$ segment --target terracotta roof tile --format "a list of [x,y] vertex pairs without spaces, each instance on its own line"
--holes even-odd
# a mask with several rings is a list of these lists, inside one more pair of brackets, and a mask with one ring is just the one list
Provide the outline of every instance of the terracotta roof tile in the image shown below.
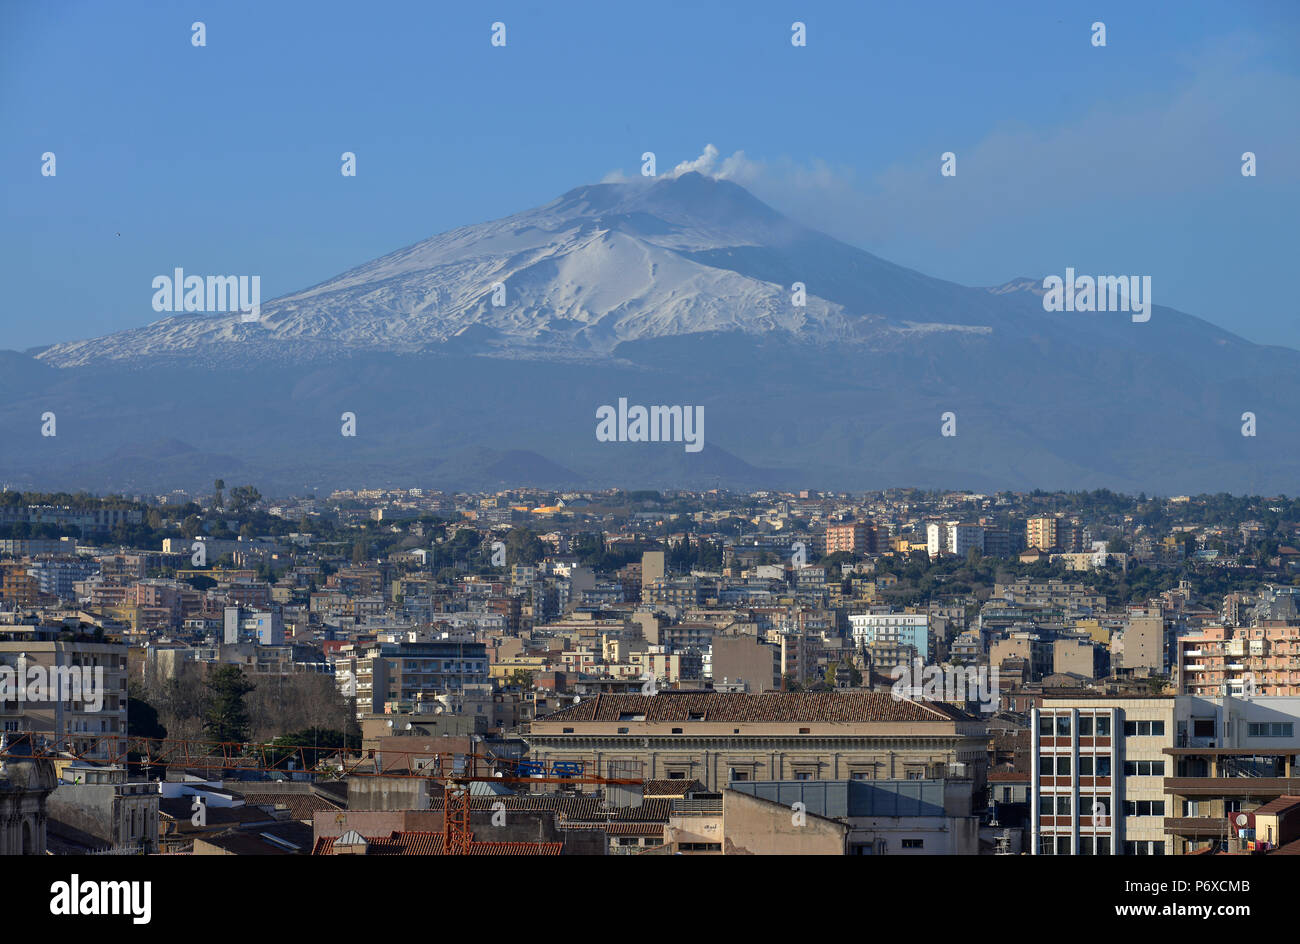
[[848,692],[814,693],[772,692],[753,694],[683,691],[662,691],[655,695],[629,694],[601,694],[537,719],[543,722],[619,721],[624,715],[643,715],[646,722],[662,722],[698,720],[720,722],[941,722],[956,720],[972,720],[972,716],[942,702],[922,703],[897,697],[887,692]]

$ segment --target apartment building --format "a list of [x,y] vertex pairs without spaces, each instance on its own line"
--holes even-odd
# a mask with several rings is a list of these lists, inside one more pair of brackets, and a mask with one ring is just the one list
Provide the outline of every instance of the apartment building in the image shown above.
[[[1169,762],[1163,787],[1168,798],[1166,826],[1171,853],[1272,851],[1287,839],[1265,815],[1283,799],[1300,796],[1300,776],[1295,765],[1300,752],[1300,697],[1206,698],[1180,695],[1173,744],[1163,750]],[[1299,846],[1285,851],[1300,851]]]
[[856,554],[875,553],[876,533],[874,527],[863,521],[828,523],[825,536],[825,555],[843,552]]
[[438,696],[461,691],[468,685],[489,683],[488,659],[485,645],[481,643],[444,641],[377,643],[364,647],[356,656],[345,656],[338,667],[349,688],[348,695],[355,689],[357,717],[385,711],[385,705],[413,706],[424,701],[433,702]]
[[1046,551],[1056,550],[1058,546],[1057,539],[1057,530],[1058,518],[1051,515],[1039,515],[1028,518],[1026,526],[1026,539],[1028,547]]
[[62,750],[75,750],[86,760],[105,760],[118,756],[125,748],[127,729],[127,646],[70,633],[61,626],[0,626],[0,670],[4,673],[8,688],[0,705],[0,730],[6,733],[37,734],[56,740]]
[[849,616],[852,637],[855,648],[862,649],[881,644],[898,647],[908,646],[915,650],[915,657],[928,661],[933,651],[931,635],[931,621],[928,614],[886,613],[874,614],[857,614]]
[[942,524],[934,523],[927,525],[927,552],[932,559],[942,553],[965,557],[972,548],[984,553],[984,529],[980,526],[953,521]]
[[1091,854],[1170,855],[1214,850],[1235,851],[1269,845],[1269,837],[1257,834],[1254,812],[1283,797],[1300,796],[1300,777],[1296,776],[1296,759],[1300,752],[1300,698],[1271,696],[1242,699],[1183,695],[1142,697],[1042,697],[1041,707],[1031,710],[1031,853],[1042,855],[1087,855]]
[[1175,704],[1173,697],[1068,699],[1044,697],[1041,706],[1030,711],[1031,757],[1030,852],[1035,855],[1162,855],[1168,853],[1164,824],[1166,801],[1163,778],[1170,759],[1162,752],[1174,742]]
[[1300,625],[1279,621],[1264,621],[1259,624],[1234,628],[1215,625],[1179,637],[1174,641],[1175,679],[1181,693],[1208,697],[1228,695],[1300,696]]

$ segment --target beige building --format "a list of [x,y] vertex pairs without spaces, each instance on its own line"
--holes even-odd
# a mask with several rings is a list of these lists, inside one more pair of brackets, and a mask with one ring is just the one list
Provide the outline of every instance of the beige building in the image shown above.
[[643,591],[654,586],[656,581],[665,578],[665,556],[663,551],[647,551],[642,554],[641,578]]
[[127,720],[127,646],[93,639],[88,636],[75,636],[62,627],[30,626],[0,626],[0,723],[2,733],[46,735],[59,750],[74,750],[86,760],[110,760],[120,755],[126,748]]
[[602,694],[533,721],[527,740],[533,760],[582,764],[586,772],[604,776],[635,776],[646,779],[696,779],[715,791],[736,780],[816,780],[923,779],[948,776],[967,776],[982,784],[988,761],[984,722],[948,705],[896,698],[889,692],[869,692],[732,694],[690,691],[660,691],[657,695]]
[[720,687],[723,683],[732,684],[743,682],[748,692],[755,693],[778,689],[780,685],[779,654],[775,647],[763,643],[752,636],[714,636],[711,657],[712,677],[715,687]]
[[1171,759],[1166,749],[1174,746],[1176,701],[1171,697],[1123,698],[1043,698],[1041,708],[1031,710],[1031,855],[1160,855],[1173,852],[1171,837],[1166,835],[1165,816],[1169,816],[1163,778],[1171,774]]
[[1051,515],[1039,515],[1028,519],[1026,529],[1026,538],[1028,547],[1046,551],[1051,551],[1057,548],[1058,537],[1057,532],[1058,518]]
[[1129,670],[1143,668],[1156,672],[1163,672],[1165,660],[1164,647],[1164,623],[1162,615],[1153,616],[1131,616],[1128,627],[1122,631],[1122,656],[1117,667]]

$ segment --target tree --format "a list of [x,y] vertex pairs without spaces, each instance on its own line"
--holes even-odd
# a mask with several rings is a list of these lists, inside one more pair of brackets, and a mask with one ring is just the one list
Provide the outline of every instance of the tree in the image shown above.
[[207,680],[206,687],[211,703],[206,713],[203,727],[205,734],[217,741],[242,742],[248,738],[249,714],[243,698],[257,686],[248,680],[237,665],[225,665],[213,671]]
[[507,564],[534,565],[546,555],[546,548],[542,541],[531,531],[525,528],[512,528],[505,537]]
[[230,512],[237,517],[252,511],[253,507],[262,500],[262,495],[253,485],[235,486],[231,491]]
[[214,494],[212,503],[214,508],[219,509],[224,508],[224,499],[223,492],[225,488],[225,484],[223,479],[217,478],[214,483]]
[[129,683],[128,696],[128,737],[167,738],[167,730],[159,721],[158,710],[146,701],[144,687],[140,682],[133,680]]

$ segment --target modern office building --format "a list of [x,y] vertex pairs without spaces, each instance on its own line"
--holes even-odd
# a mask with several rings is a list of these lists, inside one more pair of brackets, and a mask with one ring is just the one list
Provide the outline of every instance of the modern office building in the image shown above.
[[1295,776],[1295,760],[1300,751],[1296,731],[1300,717],[1300,698],[1206,698],[1183,696],[1042,698],[1041,707],[1031,710],[1031,853],[1039,855],[1166,855],[1212,850],[1240,851],[1240,843],[1260,841],[1251,833],[1251,813],[1282,797],[1300,795],[1300,778]]

